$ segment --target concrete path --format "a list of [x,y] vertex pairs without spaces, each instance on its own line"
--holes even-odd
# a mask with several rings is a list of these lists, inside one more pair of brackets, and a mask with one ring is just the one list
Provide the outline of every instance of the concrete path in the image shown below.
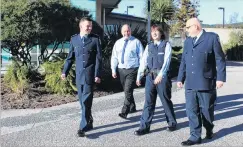
[[[93,104],[94,130],[86,133],[88,137],[82,138],[77,138],[76,133],[79,125],[80,113],[79,104],[78,102],[42,109],[16,110],[12,110],[2,111],[1,116],[1,146],[14,146],[12,147],[21,146],[79,146],[180,146],[180,143],[189,138],[189,132],[188,121],[185,110],[185,104],[184,89],[176,91],[174,86],[172,97],[178,123],[178,130],[171,132],[166,132],[166,124],[163,109],[159,100],[157,101],[156,110],[151,128],[151,132],[149,134],[139,137],[133,134],[136,129],[138,129],[139,121],[141,115],[144,102],[144,89],[142,88],[135,90],[135,99],[137,106],[138,112],[133,114],[129,114],[126,121],[117,116],[121,109],[123,102],[123,93],[119,93],[99,98],[95,98]],[[227,66],[227,83],[225,83],[224,87],[218,90],[218,95],[215,113],[215,127],[214,131],[217,135],[211,140],[203,140],[203,143],[199,146],[243,146],[243,63],[235,62],[229,62]],[[202,137],[205,137],[205,130],[203,130]]]

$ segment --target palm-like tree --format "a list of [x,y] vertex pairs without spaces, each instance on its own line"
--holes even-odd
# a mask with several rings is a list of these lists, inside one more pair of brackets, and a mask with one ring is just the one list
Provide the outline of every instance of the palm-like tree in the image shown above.
[[151,3],[151,16],[152,20],[159,22],[161,22],[165,23],[167,21],[172,19],[173,15],[174,11],[175,13],[173,2],[172,0],[152,0]]
[[[169,27],[168,22],[172,20],[173,18],[174,12],[175,14],[175,9],[174,0],[151,0],[151,20],[152,24],[157,23],[155,24],[160,24],[164,31],[165,31],[167,37],[169,31],[170,25]],[[146,13],[147,11],[148,5],[146,2],[145,8],[144,9]],[[148,13],[147,14],[148,16]]]

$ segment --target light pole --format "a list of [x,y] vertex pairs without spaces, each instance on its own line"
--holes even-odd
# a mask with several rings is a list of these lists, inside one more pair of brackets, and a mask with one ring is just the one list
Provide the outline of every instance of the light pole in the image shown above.
[[127,16],[128,14],[128,8],[134,8],[134,6],[127,6]]
[[147,27],[147,33],[148,31],[147,36],[147,42],[150,43],[150,31],[151,27],[150,29],[151,25],[151,18],[150,14],[151,16],[150,11],[151,5],[150,0],[146,1],[148,2],[148,16],[147,20],[148,18]]
[[225,12],[225,8],[224,7],[220,7],[217,9],[222,10],[223,10],[223,29],[224,27],[224,22]]

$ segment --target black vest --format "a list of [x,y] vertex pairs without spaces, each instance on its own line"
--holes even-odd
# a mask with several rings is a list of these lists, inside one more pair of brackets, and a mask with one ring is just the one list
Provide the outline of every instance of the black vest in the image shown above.
[[155,43],[150,43],[148,46],[148,56],[147,61],[149,70],[154,69],[158,69],[159,71],[162,67],[164,62],[164,58],[166,43],[167,43],[166,41],[162,41],[157,48],[154,44]]

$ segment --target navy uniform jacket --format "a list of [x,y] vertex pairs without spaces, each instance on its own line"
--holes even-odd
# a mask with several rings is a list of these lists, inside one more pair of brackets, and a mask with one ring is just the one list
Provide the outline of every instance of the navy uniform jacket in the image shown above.
[[195,44],[194,46],[193,43],[193,39],[190,37],[187,38],[184,43],[184,50],[182,56],[182,58],[179,70],[178,78],[177,80],[184,83],[185,81],[185,88],[187,89],[200,90],[211,90],[216,88],[216,81],[221,81],[225,82],[226,80],[226,66],[225,57],[220,44],[218,35],[214,33],[209,32],[205,32],[204,29],[202,34]]
[[84,40],[84,44],[81,40],[81,38],[80,34],[76,34],[71,37],[69,52],[64,66],[63,73],[67,76],[68,73],[70,69],[75,57],[76,63],[76,83],[77,85],[84,84],[88,84],[90,85],[94,83],[94,78],[97,77],[101,78],[100,77],[102,61],[101,50],[99,38],[98,36],[93,34],[89,34]]

